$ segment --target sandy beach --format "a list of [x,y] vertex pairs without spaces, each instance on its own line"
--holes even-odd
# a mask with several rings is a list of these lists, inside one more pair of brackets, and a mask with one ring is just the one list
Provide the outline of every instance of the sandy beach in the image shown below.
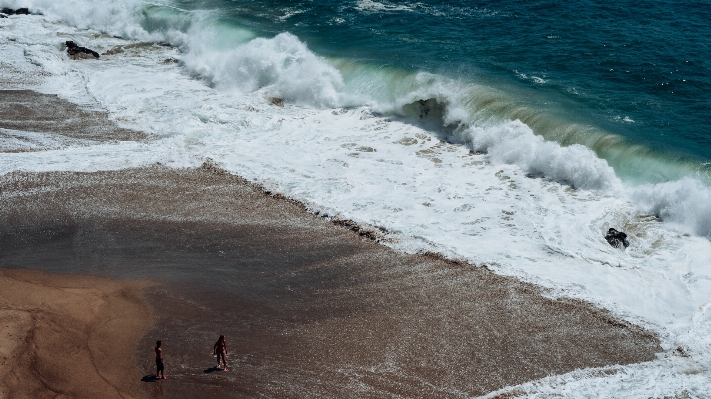
[[150,312],[144,301],[139,298],[139,292],[146,283],[118,281],[85,276],[52,275],[30,270],[16,270],[0,269],[0,398],[136,398],[144,396],[136,382],[139,377],[133,356],[137,340],[142,336],[150,325]]
[[[172,169],[162,165],[93,173],[39,173],[13,172],[0,177],[0,291],[2,326],[0,396],[10,398],[35,397],[147,397],[188,398],[301,397],[444,398],[480,396],[504,387],[584,368],[649,361],[662,350],[655,334],[618,319],[605,310],[577,300],[552,300],[541,287],[494,274],[485,266],[447,260],[435,254],[401,254],[376,241],[384,235],[330,215],[313,215],[301,204],[228,173],[207,159],[200,168]],[[0,128],[45,132],[55,137],[90,142],[151,139],[143,134],[116,127],[102,111],[81,109],[53,95],[20,90],[0,92]],[[210,349],[220,333],[227,336],[229,372],[217,371]],[[162,339],[168,380],[156,382],[152,345]],[[5,153],[49,150],[40,142],[0,149]]]
[[[450,261],[434,255],[407,255],[396,252],[323,215],[312,215],[299,203],[282,198],[208,163],[201,168],[176,170],[160,166],[111,172],[83,173],[13,173],[0,177],[1,202],[0,266],[154,282],[161,284],[142,291],[153,312],[152,326],[146,334],[125,335],[119,322],[124,347],[106,338],[106,350],[121,351],[131,346],[136,363],[133,370],[113,368],[110,377],[124,382],[132,394],[139,391],[151,397],[203,397],[207,394],[223,397],[464,397],[480,395],[508,386],[577,369],[652,360],[660,349],[656,335],[613,317],[609,312],[579,301],[548,299],[541,288],[509,277],[498,276],[485,267]],[[229,372],[215,371],[211,348],[219,333],[227,335]],[[153,342],[163,339],[168,381],[154,381]],[[58,339],[66,332],[59,327],[48,339]],[[15,328],[26,332],[29,325],[20,323]],[[94,278],[75,277],[81,281],[101,281]],[[5,365],[14,370],[22,362]],[[51,373],[51,367],[34,372]]]

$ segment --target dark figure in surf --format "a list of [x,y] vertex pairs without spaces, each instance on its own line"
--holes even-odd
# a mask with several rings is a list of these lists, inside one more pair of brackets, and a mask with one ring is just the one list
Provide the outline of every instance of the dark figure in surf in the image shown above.
[[164,374],[164,369],[163,358],[162,353],[161,342],[159,339],[156,343],[155,351],[156,357],[156,367],[157,369],[156,374],[156,378],[161,379],[167,379]]
[[614,247],[622,249],[628,247],[629,243],[627,239],[627,235],[623,232],[618,231],[614,228],[610,228],[606,234],[605,238],[610,245]]
[[226,355],[226,344],[224,335],[220,335],[218,339],[213,348],[214,354],[217,358],[217,369],[220,369],[220,359],[222,359],[222,363],[223,365],[222,370],[227,372]]

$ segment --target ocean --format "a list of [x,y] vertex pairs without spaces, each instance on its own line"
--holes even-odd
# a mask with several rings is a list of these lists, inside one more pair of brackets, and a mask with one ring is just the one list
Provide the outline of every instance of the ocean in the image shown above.
[[[547,287],[551,295],[589,300],[660,334],[665,352],[652,362],[615,368],[615,373],[584,370],[512,387],[528,397],[672,397],[684,392],[692,397],[711,397],[711,130],[706,120],[711,113],[711,4],[706,1],[647,1],[604,3],[581,0],[477,2],[451,1],[256,1],[118,0],[109,4],[84,0],[0,0],[0,7],[27,7],[38,15],[0,19],[0,81],[5,89],[29,89],[57,95],[80,106],[105,110],[122,127],[146,132],[150,139],[104,143],[81,139],[60,141],[48,134],[0,129],[0,173],[116,170],[159,163],[173,167],[198,167],[208,158],[224,169],[306,204],[312,212],[354,221],[382,234],[384,244],[406,253],[437,252]],[[102,53],[100,60],[69,60],[62,44],[68,39]],[[624,251],[610,246],[603,237],[610,227],[627,232],[631,246]]]

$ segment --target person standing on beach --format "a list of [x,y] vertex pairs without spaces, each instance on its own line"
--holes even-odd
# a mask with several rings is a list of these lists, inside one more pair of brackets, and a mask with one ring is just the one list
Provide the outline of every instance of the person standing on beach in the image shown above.
[[220,335],[217,341],[214,346],[214,354],[217,358],[217,369],[220,369],[220,358],[222,359],[223,367],[223,371],[227,371],[226,356],[226,344],[224,335]]
[[157,366],[156,378],[163,379],[167,379],[164,374],[164,368],[162,350],[161,346],[161,342],[159,339],[156,343],[155,351],[156,357],[156,368]]

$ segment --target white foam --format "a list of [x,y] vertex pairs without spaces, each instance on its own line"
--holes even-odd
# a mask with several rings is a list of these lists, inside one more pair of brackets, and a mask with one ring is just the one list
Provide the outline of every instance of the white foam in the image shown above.
[[1,0],[0,6],[16,9],[22,7],[29,8],[31,12],[40,12],[49,18],[60,19],[72,26],[82,29],[92,28],[112,35],[133,38],[151,39],[151,35],[139,25],[141,7],[145,4],[142,0],[126,0],[111,2],[98,7],[90,1],[84,0],[67,0],[59,2],[52,0]]
[[0,154],[0,175],[15,171],[40,172],[62,171],[81,172],[90,172],[106,170],[117,170],[144,166],[160,162],[172,167],[191,167],[198,166],[203,159],[195,158],[193,154],[187,153],[185,143],[174,139],[161,142],[160,150],[156,152],[156,145],[149,145],[132,142],[122,142],[111,144],[103,144],[33,152],[8,153]]
[[201,77],[207,78],[211,84],[221,89],[238,89],[243,93],[249,93],[261,89],[268,90],[272,95],[298,104],[325,107],[338,105],[339,99],[339,91],[344,84],[339,72],[308,50],[305,44],[289,33],[282,33],[270,39],[258,38],[232,49],[214,51],[202,46],[192,46],[189,54],[183,58],[186,68]]
[[85,146],[95,144],[95,142],[90,140],[76,139],[60,136],[53,134],[21,131],[9,129],[0,128],[0,151],[5,152],[15,152],[38,151],[51,149],[55,149],[72,146]]
[[323,107],[337,105],[343,82],[339,72],[308,50],[307,46],[290,33],[283,33],[269,39],[259,38],[246,42],[254,37],[248,31],[222,26],[208,13],[187,13],[176,9],[167,1],[155,3],[153,12],[145,13],[146,3],[139,0],[126,0],[99,7],[87,0],[73,0],[69,4],[48,0],[4,0],[1,4],[14,8],[26,7],[44,14],[49,18],[62,20],[70,25],[83,29],[91,27],[114,36],[150,42],[163,42],[182,47],[186,52],[181,58],[188,70],[221,89],[236,89],[246,93],[265,88],[274,96],[299,104]]
[[676,181],[657,184],[648,184],[632,189],[631,197],[640,207],[650,214],[659,216],[669,223],[674,224],[676,228],[685,233],[711,237],[711,189],[692,177],[686,177]]
[[621,182],[612,169],[605,160],[599,158],[588,148],[577,144],[566,147],[562,147],[557,143],[546,141],[541,137],[534,135],[531,129],[519,121],[514,121],[509,123],[492,126],[477,126],[469,127],[457,133],[460,139],[470,145],[473,150],[488,152],[491,161],[496,163],[513,164],[519,165],[525,172],[533,174],[540,174],[560,182],[569,184],[577,188],[597,190],[614,193],[620,190]]
[[394,11],[413,11],[413,6],[402,4],[395,4],[391,2],[387,1],[361,0],[357,0],[355,8],[363,12],[371,12]]
[[711,387],[707,382],[708,374],[694,362],[682,357],[673,356],[656,361],[623,367],[619,366],[597,369],[577,370],[568,374],[553,376],[502,389],[480,397],[478,399],[489,399],[507,397],[538,399],[549,398],[662,398],[707,398],[711,396]]

